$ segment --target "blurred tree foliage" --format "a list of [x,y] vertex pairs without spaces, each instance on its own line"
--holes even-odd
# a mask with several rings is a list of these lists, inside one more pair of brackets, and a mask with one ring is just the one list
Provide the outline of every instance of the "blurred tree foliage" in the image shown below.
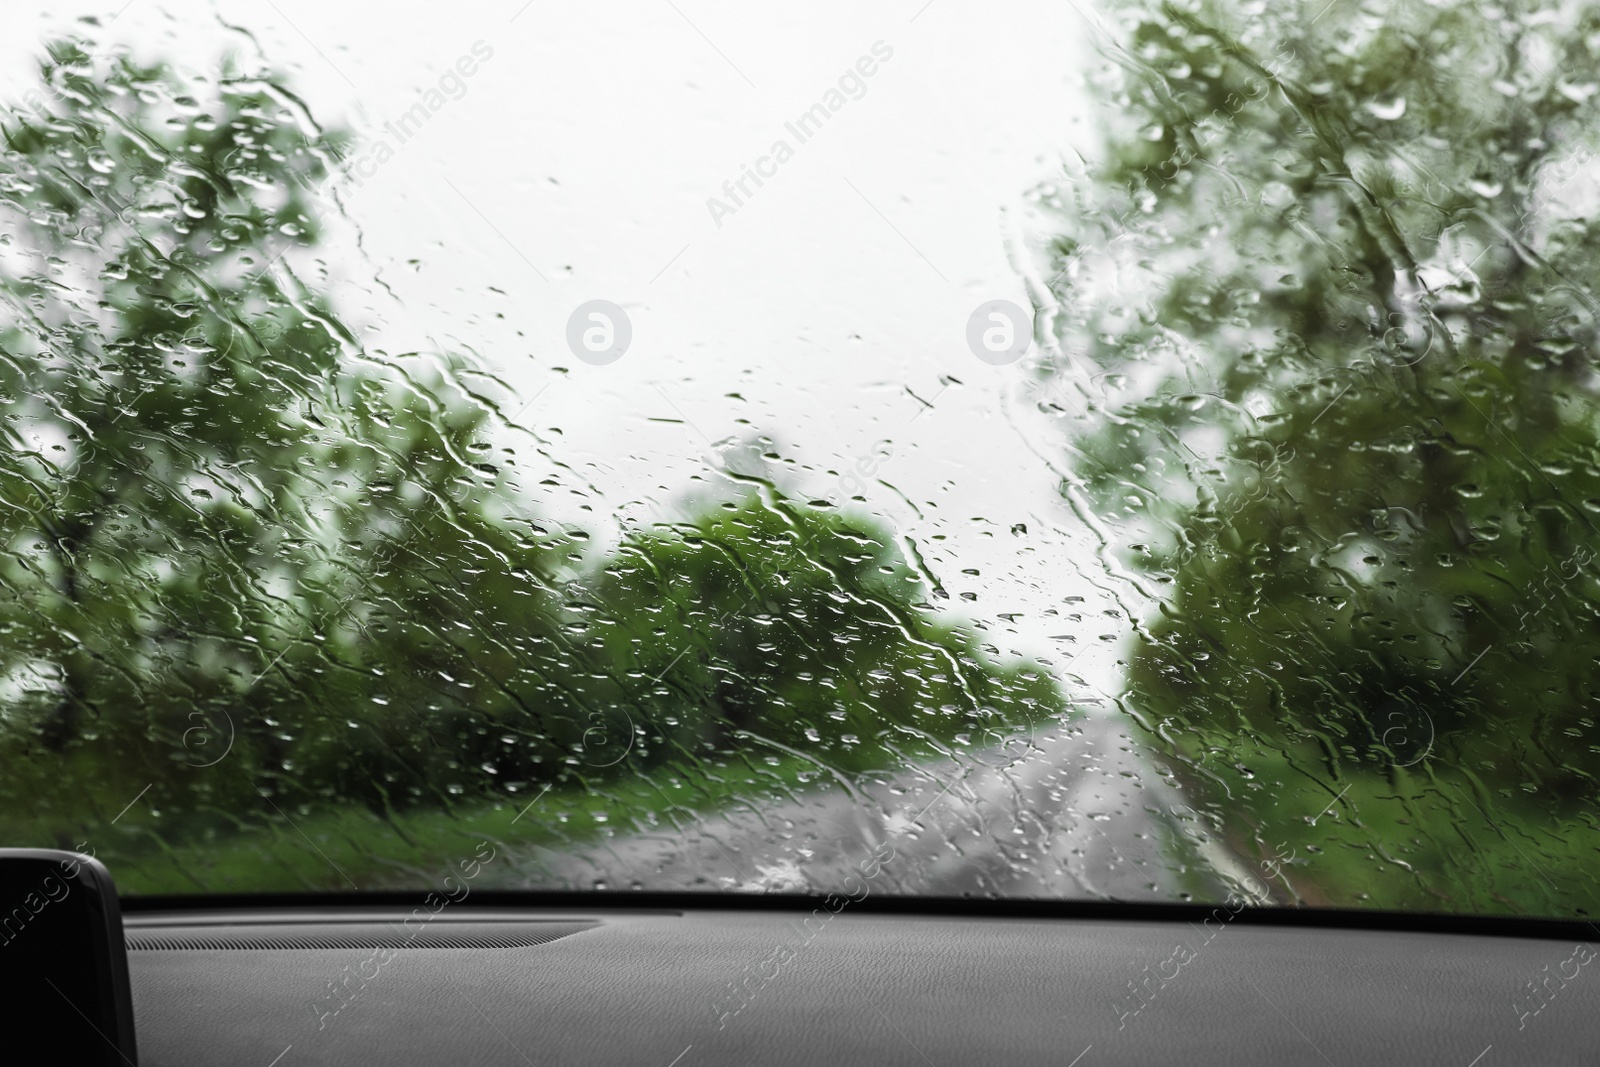
[[[0,179],[0,435],[0,824],[9,844],[70,844],[87,837],[132,862],[197,834],[214,836],[218,885],[230,850],[249,850],[283,815],[359,805],[381,820],[559,786],[581,790],[671,762],[690,768],[777,756],[842,773],[984,740],[997,724],[1060,711],[1055,689],[1035,672],[988,663],[973,635],[927,619],[922,587],[880,528],[788,502],[770,488],[733,488],[711,517],[630,537],[599,565],[585,564],[586,533],[539,520],[540,478],[560,465],[532,435],[505,422],[492,397],[510,394],[466,356],[371,351],[317,288],[327,191],[350,137],[320,127],[294,93],[269,77],[189,75],[72,41],[53,46],[31,105],[4,114]],[[133,843],[108,841],[107,821],[145,789],[160,820]]]
[[302,103],[279,85],[251,78],[193,79],[64,43],[41,71],[47,99],[6,122],[0,198],[7,214],[0,265],[0,389],[4,394],[0,490],[5,646],[7,807],[41,815],[56,805],[79,817],[87,801],[120,806],[152,780],[171,812],[252,810],[255,790],[404,805],[466,779],[458,765],[484,747],[452,671],[541,654],[541,592],[563,549],[517,508],[515,458],[495,454],[488,407],[464,386],[460,358],[387,358],[369,351],[292,267],[320,236],[315,188],[328,177],[347,138],[319,129]]
[[1116,7],[1096,88],[1112,106],[1105,155],[1044,196],[1061,220],[1052,250],[1061,355],[1050,372],[1073,402],[1045,404],[1068,422],[1078,461],[1067,489],[1106,519],[1130,576],[1160,608],[1135,638],[1127,702],[1238,852],[1261,860],[1280,897],[1319,903],[1568,914],[1592,912],[1589,874],[1600,857],[1599,735],[1600,363],[1593,289],[1600,263],[1595,156],[1600,9],[1555,3],[1224,4],[1202,1]]
[[[779,757],[786,751],[829,771],[847,774],[898,763],[911,755],[993,746],[1022,727],[1037,726],[1063,709],[1055,684],[1032,667],[990,664],[974,632],[929,618],[928,585],[876,523],[795,504],[767,483],[695,521],[626,541],[589,587],[586,626],[616,673],[652,683],[628,694],[616,689],[607,704],[617,714],[642,715],[658,735],[694,738],[688,757],[741,747]],[[699,723],[681,723],[684,708],[699,711]]]

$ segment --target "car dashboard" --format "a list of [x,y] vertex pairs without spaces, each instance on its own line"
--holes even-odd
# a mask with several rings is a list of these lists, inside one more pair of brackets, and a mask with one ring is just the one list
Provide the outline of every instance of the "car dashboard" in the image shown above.
[[604,1064],[676,1067],[761,1063],[779,1065],[1184,1064],[1592,1064],[1600,1037],[1600,1004],[1584,924],[1501,920],[1420,920],[1247,908],[1174,906],[1049,908],[996,902],[946,903],[755,898],[694,902],[603,894],[592,903],[451,906],[445,901],[187,907],[180,901],[129,902],[125,922],[140,1059],[146,1065]]

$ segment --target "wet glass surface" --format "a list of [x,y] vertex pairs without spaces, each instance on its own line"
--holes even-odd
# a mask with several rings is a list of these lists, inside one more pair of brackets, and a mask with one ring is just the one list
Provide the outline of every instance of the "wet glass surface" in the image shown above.
[[422,5],[361,10],[132,2],[123,9],[8,14],[0,189],[0,826],[6,844],[92,849],[132,893],[463,887],[812,892],[1212,901],[1587,916],[1596,828],[1600,388],[1595,366],[1597,15],[1558,5],[1023,5],[980,16],[955,4],[773,15],[715,6],[624,5],[590,13],[508,3],[449,17]]

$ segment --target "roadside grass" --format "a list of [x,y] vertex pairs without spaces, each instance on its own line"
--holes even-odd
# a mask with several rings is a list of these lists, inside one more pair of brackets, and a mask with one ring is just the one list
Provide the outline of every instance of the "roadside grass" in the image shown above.
[[1314,781],[1283,756],[1259,754],[1250,761],[1250,777],[1212,765],[1215,780],[1199,779],[1195,792],[1212,796],[1224,782],[1236,799],[1229,802],[1227,842],[1281,901],[1316,906],[1438,912],[1586,918],[1595,914],[1591,872],[1600,866],[1600,824],[1593,813],[1557,819],[1535,798],[1501,790],[1488,795],[1487,786],[1433,760],[1392,773],[1363,773],[1326,785]]
[[[836,785],[833,772],[797,755],[752,748],[713,763],[679,760],[613,779],[462,799],[450,808],[420,808],[388,815],[350,802],[218,813],[177,824],[140,803],[96,817],[0,825],[9,846],[68,847],[82,840],[108,865],[123,895],[438,889],[489,841],[496,854],[472,882],[477,888],[551,885],[542,856],[603,847],[609,835],[685,826],[737,806],[757,807]],[[1256,750],[1246,775],[1217,759],[1179,773],[1198,809],[1221,809],[1225,842],[1280,903],[1394,910],[1588,917],[1596,910],[1589,891],[1600,862],[1600,820],[1593,811],[1556,820],[1541,798],[1478,783],[1434,758],[1392,774],[1360,773],[1326,785],[1301,769],[1320,766],[1308,753]],[[879,766],[845,771],[854,780],[890,775],[947,754],[931,743],[911,743]],[[1205,873],[1195,866],[1193,892],[1204,897]]]
[[487,840],[497,853],[474,880],[474,885],[506,887],[542,883],[538,857],[541,850],[564,852],[601,844],[607,836],[648,828],[650,817],[663,826],[681,825],[740,804],[754,804],[829,785],[836,780],[812,760],[748,752],[721,765],[670,764],[589,787],[578,785],[520,792],[492,800],[472,798],[451,809],[423,809],[385,816],[360,805],[332,804],[311,809],[258,811],[246,819],[174,841],[132,818],[92,842],[124,895],[268,892],[312,892],[439,888]]

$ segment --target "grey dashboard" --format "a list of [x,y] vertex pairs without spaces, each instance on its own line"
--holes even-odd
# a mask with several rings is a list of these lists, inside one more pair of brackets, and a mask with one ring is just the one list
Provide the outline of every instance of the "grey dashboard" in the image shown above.
[[793,910],[546,908],[134,911],[125,918],[140,1056],[146,1065],[603,1064],[678,1067],[757,1063],[777,1065],[1153,1064],[1594,1064],[1600,1044],[1600,984],[1589,943],[1569,939],[1260,924],[1222,910],[1177,921],[877,913],[797,905]]

